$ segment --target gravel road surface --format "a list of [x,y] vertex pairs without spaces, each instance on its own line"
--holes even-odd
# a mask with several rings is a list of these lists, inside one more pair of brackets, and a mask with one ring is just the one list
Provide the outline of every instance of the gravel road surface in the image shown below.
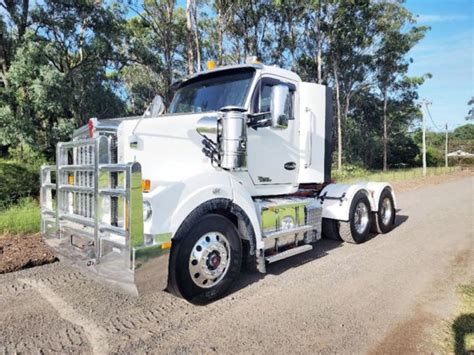
[[323,240],[310,252],[269,266],[267,275],[243,274],[230,296],[206,306],[193,306],[164,292],[140,298],[134,298],[112,290],[89,278],[87,274],[57,263],[0,276],[0,353],[63,353],[67,352],[102,353],[268,353],[386,353],[437,352],[437,332],[444,319],[448,319],[456,306],[455,285],[474,280],[474,176],[431,186],[427,186],[398,194],[397,228],[388,234],[374,237],[362,245],[352,245]]

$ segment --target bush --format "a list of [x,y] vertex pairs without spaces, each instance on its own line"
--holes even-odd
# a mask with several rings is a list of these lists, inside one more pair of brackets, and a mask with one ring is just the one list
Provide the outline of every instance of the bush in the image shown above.
[[0,210],[1,210],[19,201],[23,198],[32,197],[37,197],[39,193],[39,168],[36,166],[32,166],[27,164],[9,160],[0,159]]
[[341,171],[339,172],[335,166],[332,167],[332,179],[339,181],[346,180],[350,178],[355,178],[364,176],[370,173],[369,172],[368,170],[362,167],[356,165],[344,164]]

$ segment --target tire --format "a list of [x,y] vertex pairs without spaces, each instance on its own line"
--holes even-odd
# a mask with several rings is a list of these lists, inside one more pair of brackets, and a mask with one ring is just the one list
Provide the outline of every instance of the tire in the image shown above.
[[349,212],[349,222],[339,222],[339,236],[346,242],[357,244],[365,242],[369,235],[372,223],[372,215],[368,198],[361,190],[354,197],[351,204]]
[[322,236],[327,239],[335,240],[336,241],[343,241],[339,233],[339,222],[340,221],[331,219],[323,218],[322,223]]
[[242,257],[242,245],[237,229],[227,218],[216,214],[207,214],[194,223],[177,237],[177,241],[173,243],[173,248],[170,263],[170,291],[195,304],[205,304],[224,296],[240,273]]
[[393,196],[389,188],[385,188],[382,192],[379,199],[378,206],[378,211],[374,213],[374,217],[372,225],[372,231],[382,234],[387,233],[393,229],[395,224],[396,212],[394,203]]

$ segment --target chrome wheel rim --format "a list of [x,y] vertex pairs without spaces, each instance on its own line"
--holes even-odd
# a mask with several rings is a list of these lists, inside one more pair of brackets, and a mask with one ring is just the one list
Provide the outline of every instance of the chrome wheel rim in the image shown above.
[[388,225],[390,222],[392,218],[393,214],[392,204],[390,198],[386,197],[385,197],[382,202],[381,211],[382,222],[384,225]]
[[226,237],[222,234],[218,232],[209,232],[200,237],[192,249],[189,260],[189,270],[192,281],[198,286],[202,288],[208,288],[216,286],[224,277],[227,273],[231,258],[230,245]]
[[361,202],[359,202],[356,207],[355,211],[354,220],[354,224],[356,231],[360,234],[364,233],[368,225],[369,221],[369,212],[367,207],[365,203]]

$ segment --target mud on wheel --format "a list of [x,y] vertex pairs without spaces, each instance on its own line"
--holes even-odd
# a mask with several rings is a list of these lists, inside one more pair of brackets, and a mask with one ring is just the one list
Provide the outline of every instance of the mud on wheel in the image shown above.
[[242,256],[241,240],[235,227],[227,218],[216,214],[208,214],[201,218],[184,231],[180,231],[183,235],[177,236],[177,242],[173,243],[173,247],[170,264],[170,290],[193,303],[200,304],[207,303],[223,296],[228,291],[234,280],[239,275]]

